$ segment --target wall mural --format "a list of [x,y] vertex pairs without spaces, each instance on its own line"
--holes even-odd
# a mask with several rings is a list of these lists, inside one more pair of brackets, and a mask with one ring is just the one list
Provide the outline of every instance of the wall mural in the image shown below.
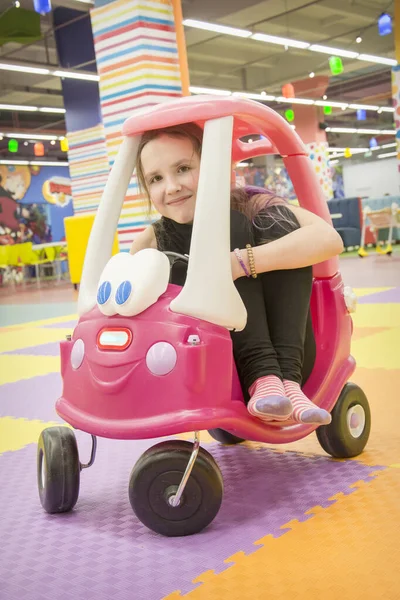
[[0,165],[0,244],[12,244],[30,241],[37,244],[64,239],[64,218],[73,214],[71,184],[67,167],[44,167],[20,165]]

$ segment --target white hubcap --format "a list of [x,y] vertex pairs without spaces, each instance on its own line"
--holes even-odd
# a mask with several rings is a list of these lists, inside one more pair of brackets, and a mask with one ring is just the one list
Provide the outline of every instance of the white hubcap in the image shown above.
[[348,410],[347,415],[347,423],[349,431],[352,437],[356,438],[360,437],[364,430],[366,418],[364,408],[358,404],[353,406]]

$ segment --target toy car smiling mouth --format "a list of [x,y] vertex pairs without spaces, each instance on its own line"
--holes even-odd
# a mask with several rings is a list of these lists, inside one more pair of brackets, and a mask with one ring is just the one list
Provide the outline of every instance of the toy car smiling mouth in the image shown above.
[[[295,441],[315,431],[316,425],[264,423],[247,413],[235,365],[229,331],[246,327],[246,309],[232,281],[229,236],[231,163],[261,154],[280,154],[290,175],[300,204],[330,222],[329,212],[303,143],[287,122],[270,108],[249,100],[232,97],[187,97],[138,112],[124,123],[123,132],[125,136],[103,194],[87,249],[78,302],[79,321],[71,338],[61,342],[62,395],[56,403],[57,413],[71,426],[92,435],[92,452],[89,464],[80,463],[75,435],[69,427],[54,427],[43,430],[38,443],[38,485],[41,504],[48,513],[71,511],[78,499],[81,470],[93,465],[98,436],[119,439],[148,439],[195,431],[195,444],[184,441],[163,441],[146,451],[132,469],[128,496],[136,516],[150,529],[167,536],[189,535],[201,531],[216,518],[224,495],[221,471],[212,456],[200,446],[199,430],[208,430],[215,439],[224,443],[240,443],[243,439],[277,444]],[[128,185],[135,167],[138,145],[143,132],[193,121],[205,129],[187,279],[183,288],[169,283],[170,259],[156,249],[145,249],[134,255],[124,253],[111,257],[113,239]],[[315,266],[311,307],[317,352],[313,370],[303,389],[312,401],[332,413],[332,424],[317,428],[317,436],[324,450],[335,457],[351,457],[363,452],[370,432],[370,410],[363,391],[348,381],[356,366],[350,352],[352,321],[345,301],[343,284],[336,257]],[[265,138],[251,144],[240,142],[243,135],[260,134]]]

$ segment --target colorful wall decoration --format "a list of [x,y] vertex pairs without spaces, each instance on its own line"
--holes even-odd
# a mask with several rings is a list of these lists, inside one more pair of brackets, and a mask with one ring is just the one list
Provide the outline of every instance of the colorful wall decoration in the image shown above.
[[331,171],[329,163],[328,142],[315,142],[306,144],[309,154],[311,160],[318,178],[319,183],[321,186],[326,200],[331,199],[333,194],[332,189]]
[[35,243],[42,243],[52,241],[59,241],[65,238],[63,219],[73,214],[72,193],[68,167],[45,167],[18,165],[0,165],[0,244],[7,244],[28,241]]

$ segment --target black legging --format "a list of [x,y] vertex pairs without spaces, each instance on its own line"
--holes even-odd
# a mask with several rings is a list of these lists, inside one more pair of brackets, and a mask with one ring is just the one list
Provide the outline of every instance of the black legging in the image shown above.
[[[235,285],[243,301],[247,311],[247,323],[244,331],[231,333],[235,361],[246,402],[249,400],[248,389],[257,378],[270,374],[303,384],[311,373],[315,359],[315,345],[310,314],[310,298],[312,286],[312,266],[298,269],[274,271],[259,274],[256,279],[243,277],[236,280]],[[277,239],[298,228],[299,224],[291,211],[285,207],[271,207],[259,215],[254,225],[240,212],[231,210],[231,252],[236,248],[244,249],[248,242],[252,246],[259,245]],[[184,254],[189,254],[192,225],[181,225],[167,219],[163,219],[154,226],[159,249],[172,251]],[[183,286],[186,276],[186,266],[178,263],[173,268],[171,274],[171,282]]]
[[[312,287],[312,266],[298,269],[272,271],[259,274],[256,279],[244,277],[237,279],[235,283],[247,310],[247,323],[244,331],[231,333],[234,355],[245,398],[248,399],[248,389],[257,378],[270,374],[299,383],[304,383],[311,373],[315,359],[315,343],[312,327],[310,311],[310,299]],[[272,207],[260,216],[259,227],[249,227],[247,218],[239,212],[231,211],[231,250],[237,247],[244,248],[248,242],[253,246],[277,239],[299,227],[292,212],[284,208],[275,211]]]

